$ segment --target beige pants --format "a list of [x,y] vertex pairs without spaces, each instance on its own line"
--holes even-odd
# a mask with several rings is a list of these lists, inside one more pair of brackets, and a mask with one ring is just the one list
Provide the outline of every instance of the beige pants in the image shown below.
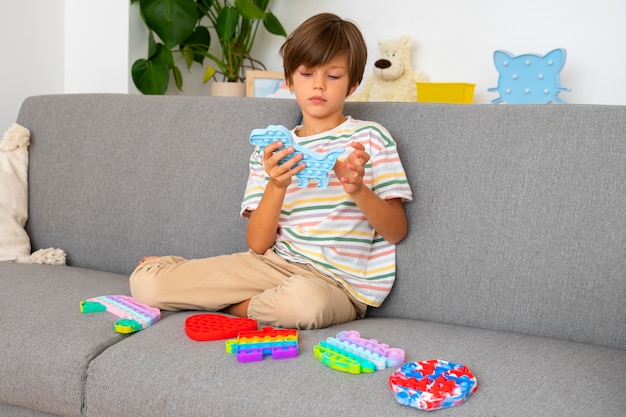
[[362,318],[366,310],[366,305],[354,299],[339,283],[307,265],[288,262],[270,250],[263,255],[247,252],[202,259],[186,260],[180,257],[166,256],[147,261],[138,266],[130,278],[131,295],[139,302],[165,310],[198,310],[217,311],[249,299],[248,317],[264,324],[279,327],[306,329],[321,328]]

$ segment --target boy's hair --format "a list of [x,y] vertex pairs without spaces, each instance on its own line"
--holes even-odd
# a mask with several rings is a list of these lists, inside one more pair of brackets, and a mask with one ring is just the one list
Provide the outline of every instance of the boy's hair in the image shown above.
[[320,13],[308,19],[292,32],[280,48],[280,53],[283,59],[285,78],[290,85],[293,81],[293,74],[300,65],[312,67],[325,64],[336,57],[344,54],[348,57],[349,85],[348,90],[362,81],[364,71],[367,59],[367,47],[360,31],[356,24],[330,13]]

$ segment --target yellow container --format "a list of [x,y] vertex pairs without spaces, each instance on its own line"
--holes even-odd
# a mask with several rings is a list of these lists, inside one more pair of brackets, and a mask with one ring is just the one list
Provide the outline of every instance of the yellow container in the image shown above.
[[417,102],[423,102],[446,103],[463,104],[471,104],[473,101],[475,84],[469,83],[456,83],[434,82],[416,82],[417,92]]

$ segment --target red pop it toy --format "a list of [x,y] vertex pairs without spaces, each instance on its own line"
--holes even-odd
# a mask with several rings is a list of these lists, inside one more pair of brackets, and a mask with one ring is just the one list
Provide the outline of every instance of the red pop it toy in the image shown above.
[[188,317],[185,321],[185,333],[192,339],[198,341],[204,341],[217,340],[237,337],[240,331],[257,330],[258,323],[255,320],[247,318],[233,318],[217,314],[198,314]]

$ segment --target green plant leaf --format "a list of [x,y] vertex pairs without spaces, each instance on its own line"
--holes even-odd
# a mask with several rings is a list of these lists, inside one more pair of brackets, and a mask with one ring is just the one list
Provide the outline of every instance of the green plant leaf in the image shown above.
[[217,72],[215,68],[212,66],[208,66],[205,71],[202,79],[203,83],[207,83]]
[[270,0],[254,0],[254,4],[262,10],[264,11],[266,10]]
[[235,0],[235,6],[244,17],[248,19],[265,19],[265,12],[260,8],[252,1],[248,0]]
[[196,4],[199,12],[199,14],[205,14],[212,6],[213,0],[196,0]]
[[161,57],[164,61],[168,67],[170,69],[174,67],[174,60],[173,55],[170,49],[167,49],[163,44],[159,43],[157,45],[157,53],[156,55]]
[[140,7],[147,26],[157,34],[166,46],[170,49],[183,41],[192,34],[199,18],[195,0],[140,0]]
[[185,41],[181,43],[181,49],[186,60],[188,59],[187,54],[191,52],[191,62],[187,61],[188,67],[190,67],[193,61],[203,64],[206,53],[210,47],[211,37],[208,28],[199,25],[192,34]]
[[193,64],[194,58],[194,53],[191,46],[189,45],[184,45],[186,46],[181,46],[180,50],[185,60],[188,69],[190,69],[192,64]]
[[267,12],[266,17],[263,22],[266,29],[269,32],[273,34],[285,37],[288,36],[284,28],[280,22],[274,14],[270,12]]
[[[286,31],[274,14],[267,10],[270,0],[130,0],[131,4],[139,2],[139,12],[149,31],[148,59],[136,61],[133,67],[133,80],[140,90],[146,94],[163,94],[169,83],[169,70],[171,70],[177,87],[182,90],[182,78],[180,69],[175,64],[173,53],[180,53],[189,69],[195,61],[204,66],[207,57],[214,65],[206,68],[202,79],[205,83],[219,74],[227,81],[241,81],[246,67],[253,67],[257,64],[263,65],[249,55],[254,42],[258,26],[262,20],[265,28],[269,33],[286,37]],[[211,51],[209,27],[215,30],[221,47],[218,54]],[[200,20],[208,20],[207,26],[199,26]]]
[[148,58],[150,58],[156,54],[157,52],[157,43],[154,37],[154,32],[151,30],[149,30],[148,43]]
[[134,84],[143,94],[155,94],[162,95],[166,92],[169,80],[169,68],[161,56],[157,56],[150,60],[142,59],[136,60],[132,67],[131,72]]
[[230,6],[228,7],[224,7],[217,18],[216,25],[215,29],[217,33],[219,38],[221,42],[227,41],[233,38],[236,32],[238,21],[239,23],[239,11],[234,7]]
[[172,69],[176,86],[180,92],[181,90],[182,92],[182,88],[183,82],[182,75],[180,70],[177,66],[173,65],[175,66]]

